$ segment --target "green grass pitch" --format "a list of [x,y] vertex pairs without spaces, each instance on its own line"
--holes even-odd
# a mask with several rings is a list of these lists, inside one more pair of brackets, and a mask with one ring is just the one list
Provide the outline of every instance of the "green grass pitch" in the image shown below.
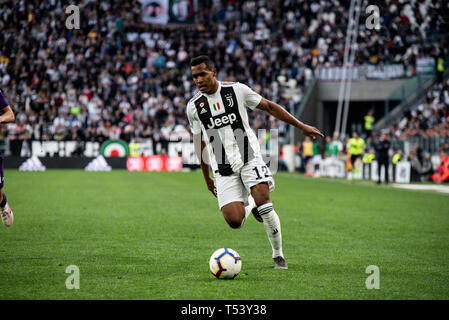
[[[305,299],[449,299],[449,195],[432,192],[402,190],[387,186],[377,186],[369,182],[349,182],[345,180],[307,178],[297,174],[275,174],[276,189],[271,198],[281,221],[285,256],[289,266],[289,270],[274,270],[270,246],[263,225],[250,216],[241,229],[231,229],[225,222],[218,208],[216,200],[206,188],[200,172],[166,173],[129,172],[120,170],[109,172],[86,172],[79,170],[50,170],[46,172],[20,172],[16,170],[5,170],[5,191],[15,215],[15,223],[10,229],[0,225],[0,299]],[[208,271],[208,261],[211,254],[220,247],[231,247],[241,255],[243,262],[241,274],[234,280],[217,280]],[[380,289],[368,290],[365,285],[367,277],[366,268],[371,265],[379,266]],[[68,290],[65,283],[70,274],[65,272],[69,264],[78,266],[80,273],[80,289]]]

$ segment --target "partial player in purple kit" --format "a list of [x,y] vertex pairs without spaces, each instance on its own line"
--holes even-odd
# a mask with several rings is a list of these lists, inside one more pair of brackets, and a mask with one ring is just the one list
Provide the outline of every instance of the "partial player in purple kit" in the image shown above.
[[[14,216],[12,211],[7,201],[6,195],[3,191],[4,184],[3,163],[3,156],[1,153],[0,156],[0,211],[3,222],[5,226],[11,226],[14,221]],[[11,107],[8,102],[1,89],[0,90],[0,124],[14,122],[15,117]]]

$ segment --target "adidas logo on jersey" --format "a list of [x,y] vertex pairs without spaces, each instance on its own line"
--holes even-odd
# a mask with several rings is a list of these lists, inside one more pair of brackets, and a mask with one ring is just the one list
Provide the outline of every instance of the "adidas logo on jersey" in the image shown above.
[[231,124],[233,124],[237,119],[237,117],[235,113],[231,113],[228,115],[224,115],[221,117],[214,118],[210,118],[210,124],[207,125],[209,129],[218,128]]

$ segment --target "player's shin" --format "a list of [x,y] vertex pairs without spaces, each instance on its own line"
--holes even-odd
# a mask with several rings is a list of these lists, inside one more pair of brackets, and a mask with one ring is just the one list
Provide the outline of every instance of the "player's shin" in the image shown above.
[[272,203],[268,203],[258,207],[258,211],[262,218],[266,232],[273,250],[273,254],[272,257],[274,258],[279,256],[283,257],[282,244],[282,239],[280,221],[278,216],[276,212],[274,211]]
[[244,223],[254,207],[256,206],[255,202],[252,196],[250,194],[248,197],[248,203],[245,207],[245,216],[242,222],[241,226],[243,226]]

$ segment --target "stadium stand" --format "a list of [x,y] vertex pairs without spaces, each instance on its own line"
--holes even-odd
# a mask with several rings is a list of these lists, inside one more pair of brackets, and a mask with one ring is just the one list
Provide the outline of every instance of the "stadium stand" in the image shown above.
[[403,116],[390,127],[392,134],[397,138],[403,140],[414,137],[432,138],[441,137],[449,137],[449,80],[442,83],[437,83],[428,91],[424,102],[417,107],[417,110],[412,110],[406,109]]
[[[173,26],[150,25],[142,22],[140,1],[101,1],[81,0],[78,4],[81,9],[81,25],[79,30],[69,30],[64,25],[65,2],[57,0],[37,1],[12,1],[2,1],[0,8],[0,81],[16,113],[17,122],[1,129],[1,133],[9,142],[11,152],[17,154],[22,140],[57,140],[102,141],[119,138],[127,141],[151,138],[155,142],[164,142],[188,135],[185,105],[194,92],[189,70],[189,58],[199,54],[209,54],[216,62],[219,80],[234,80],[246,83],[268,98],[276,101],[291,111],[298,107],[304,88],[317,67],[341,65],[343,61],[344,36],[350,0],[275,1],[198,1],[197,23],[193,25]],[[407,1],[389,0],[372,2],[380,7],[385,28],[376,33],[360,26],[358,42],[359,48],[356,60],[358,64],[380,64],[403,63],[411,70],[415,70],[417,57],[436,54],[436,44],[444,47],[447,43],[443,36],[446,25],[439,17],[438,11],[444,4],[440,1]],[[440,123],[445,109],[441,107],[425,107],[405,124],[399,122],[399,138],[419,130],[431,135],[447,133],[447,124]],[[257,111],[251,115],[253,128],[278,128],[282,142],[288,141],[286,125]]]

